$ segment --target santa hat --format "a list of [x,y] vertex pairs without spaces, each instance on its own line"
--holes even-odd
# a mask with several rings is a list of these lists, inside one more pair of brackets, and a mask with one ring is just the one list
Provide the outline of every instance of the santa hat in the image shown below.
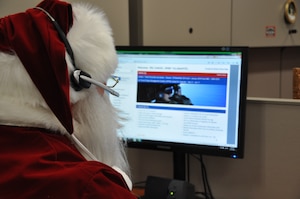
[[26,12],[8,16],[1,19],[0,24],[0,51],[16,54],[26,69],[32,80],[49,107],[67,131],[71,134],[73,133],[72,115],[70,105],[70,81],[66,57],[66,49],[65,44],[62,40],[57,29],[54,25],[49,16],[53,17],[58,24],[64,34],[68,33],[73,24],[73,13],[71,4],[57,0],[45,0],[36,6],[40,9],[35,8],[29,9]]

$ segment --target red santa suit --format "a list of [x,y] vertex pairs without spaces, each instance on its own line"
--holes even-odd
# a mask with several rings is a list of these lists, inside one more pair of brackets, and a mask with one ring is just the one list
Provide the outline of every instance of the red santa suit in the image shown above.
[[[108,199],[135,198],[130,191],[131,183],[127,174],[129,170],[123,148],[116,135],[116,129],[119,128],[117,112],[110,103],[107,92],[99,93],[95,86],[79,91],[72,87],[70,76],[76,68],[75,64],[90,74],[99,82],[105,82],[117,67],[117,60],[111,30],[103,13],[87,5],[81,4],[71,4],[56,0],[44,0],[35,8],[0,19],[0,163],[0,198],[9,199],[23,198],[38,199],[46,198],[65,199],[103,198]],[[74,55],[66,52],[66,46],[53,22],[52,18],[57,22],[72,47]]]
[[64,199],[68,198],[73,199],[113,198],[117,199],[124,198],[129,199],[135,197],[129,192],[125,182],[120,174],[110,167],[102,163],[94,161],[87,161],[70,142],[70,141],[62,136],[46,130],[37,128],[18,127],[0,126],[0,149],[1,153],[0,157],[1,161],[0,172],[0,198],[7,199],[25,198],[32,199],[47,199],[49,198]]

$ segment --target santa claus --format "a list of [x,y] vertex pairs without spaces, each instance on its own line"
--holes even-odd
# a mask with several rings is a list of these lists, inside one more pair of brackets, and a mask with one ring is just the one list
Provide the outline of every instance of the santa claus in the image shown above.
[[[107,199],[122,198],[136,198],[130,193],[131,183],[129,177],[129,169],[123,147],[117,136],[116,131],[119,127],[117,111],[110,105],[109,94],[118,95],[107,83],[118,64],[111,29],[105,16],[102,12],[88,5],[77,3],[70,4],[66,2],[55,0],[44,0],[34,8],[29,9],[24,12],[0,18],[0,163],[0,198],[9,199],[23,198],[38,199],[48,198],[65,199],[103,198]],[[115,76],[112,81],[118,81]]]

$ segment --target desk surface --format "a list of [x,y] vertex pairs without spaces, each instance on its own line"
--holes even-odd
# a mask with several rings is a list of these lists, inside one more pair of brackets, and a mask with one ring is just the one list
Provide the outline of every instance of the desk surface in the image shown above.
[[138,198],[142,198],[140,197],[144,196],[145,189],[144,188],[134,187],[132,191],[132,193],[138,197]]

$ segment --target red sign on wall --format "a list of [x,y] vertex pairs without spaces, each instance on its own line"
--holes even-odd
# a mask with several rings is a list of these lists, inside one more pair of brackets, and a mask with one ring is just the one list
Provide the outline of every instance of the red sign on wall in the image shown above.
[[266,26],[265,31],[265,36],[269,38],[271,37],[275,37],[276,35],[276,26]]

